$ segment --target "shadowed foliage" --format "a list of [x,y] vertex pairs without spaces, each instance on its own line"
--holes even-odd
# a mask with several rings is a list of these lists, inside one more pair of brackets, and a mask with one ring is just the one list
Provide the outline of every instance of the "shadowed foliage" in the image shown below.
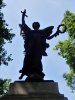
[[1,79],[0,80],[0,95],[3,95],[8,93],[9,87],[11,80],[9,79],[3,79],[5,80]]
[[[4,46],[8,41],[8,43],[12,43],[12,38],[16,35],[12,33],[11,34],[11,29],[8,29],[8,25],[4,19],[4,14],[2,12],[2,8],[6,6],[3,2],[3,0],[0,0],[0,65],[5,64],[3,65],[8,65],[8,62],[13,60],[11,58],[11,54],[9,55],[7,55],[7,50],[5,50]],[[5,80],[0,79],[0,95],[2,95],[6,94],[9,88],[10,80],[9,79],[5,79]]]
[[11,57],[11,53],[8,57],[7,54],[7,52],[4,47],[4,46],[8,40],[9,44],[10,43],[12,42],[12,38],[16,35],[10,32],[11,30],[12,29],[8,29],[8,25],[4,19],[4,14],[2,12],[2,8],[5,7],[5,3],[4,5],[3,0],[0,0],[0,66],[1,64],[8,65],[8,62],[12,60]]

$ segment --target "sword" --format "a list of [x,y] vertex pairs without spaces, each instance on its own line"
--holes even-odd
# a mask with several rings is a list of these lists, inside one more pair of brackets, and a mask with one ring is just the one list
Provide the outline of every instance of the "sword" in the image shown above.
[[[22,15],[23,16],[28,17],[26,14],[26,9],[23,10],[25,11],[21,11]],[[20,23],[19,25],[21,29],[20,32],[20,36],[22,33],[22,25]]]
[[23,9],[25,10],[20,12],[23,14],[24,14],[24,16],[28,17],[26,14],[26,9]]

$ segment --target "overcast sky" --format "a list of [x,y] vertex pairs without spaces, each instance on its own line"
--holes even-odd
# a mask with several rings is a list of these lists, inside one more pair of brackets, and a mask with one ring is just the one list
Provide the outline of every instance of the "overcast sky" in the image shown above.
[[[23,64],[23,60],[24,56],[23,51],[24,50],[23,45],[23,40],[21,36],[20,35],[20,29],[18,25],[19,24],[21,23],[21,10],[23,11],[25,8],[27,11],[28,18],[26,18],[26,22],[29,27],[32,28],[32,24],[34,21],[38,21],[39,22],[41,26],[40,28],[42,29],[49,26],[54,26],[54,33],[56,30],[58,25],[62,23],[61,22],[64,16],[64,12],[67,10],[69,10],[73,12],[74,14],[75,10],[75,0],[4,0],[4,1],[7,5],[4,9],[3,7],[4,17],[6,21],[9,25],[9,28],[12,28],[13,30],[12,32],[16,34],[15,39],[14,37],[13,42],[12,44],[8,44],[4,47],[7,49],[9,55],[11,52],[12,54],[13,61],[11,62],[9,62],[9,66],[4,66],[3,64],[0,68],[0,77],[6,79],[4,78],[12,79],[12,81],[14,81],[18,80],[19,75],[20,77],[19,70],[22,68]],[[59,88],[60,93],[66,95],[64,96],[68,97],[68,100],[74,100],[75,98],[75,94],[71,93],[71,91],[66,85],[66,83],[62,76],[64,72],[68,72],[69,71],[69,67],[68,66],[63,58],[57,55],[57,51],[53,51],[53,47],[61,40],[62,41],[66,39],[67,39],[67,33],[63,34],[61,34],[56,38],[55,38],[49,41],[46,41],[50,44],[50,48],[48,49],[47,50],[48,55],[47,57],[43,57],[43,60],[42,58],[44,72],[46,76],[45,77],[46,80],[55,80],[53,81],[58,82]]]

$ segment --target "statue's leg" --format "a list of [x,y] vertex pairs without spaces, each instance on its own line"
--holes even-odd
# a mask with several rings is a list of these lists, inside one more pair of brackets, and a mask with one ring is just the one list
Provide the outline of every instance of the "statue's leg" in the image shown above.
[[44,78],[45,74],[43,72],[43,66],[41,61],[41,57],[38,57],[40,58],[35,60],[34,58],[34,63],[35,61],[34,66],[32,71],[32,75],[33,75],[42,80]]
[[23,68],[18,72],[21,73],[24,75],[29,75],[30,71],[31,63],[31,58],[30,54],[26,54],[24,60],[23,64]]
[[19,78],[20,79],[22,79],[24,75],[28,75],[29,64],[27,60],[27,58],[24,58],[23,68],[18,72],[22,74],[21,75]]

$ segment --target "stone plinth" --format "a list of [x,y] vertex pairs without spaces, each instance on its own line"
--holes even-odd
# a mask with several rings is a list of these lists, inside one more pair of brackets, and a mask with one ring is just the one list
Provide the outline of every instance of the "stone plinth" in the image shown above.
[[59,93],[58,84],[56,82],[52,81],[37,82],[27,82],[21,81],[17,81],[15,82],[10,84],[10,87],[8,95],[5,96],[0,99],[1,100],[69,100],[65,97],[64,96],[64,95]]
[[18,81],[17,82],[11,83],[10,87],[9,94],[20,94],[24,95],[38,93],[59,93],[58,86],[58,84],[57,83],[52,81],[50,82],[46,81],[42,82],[28,82],[20,81],[22,82]]

